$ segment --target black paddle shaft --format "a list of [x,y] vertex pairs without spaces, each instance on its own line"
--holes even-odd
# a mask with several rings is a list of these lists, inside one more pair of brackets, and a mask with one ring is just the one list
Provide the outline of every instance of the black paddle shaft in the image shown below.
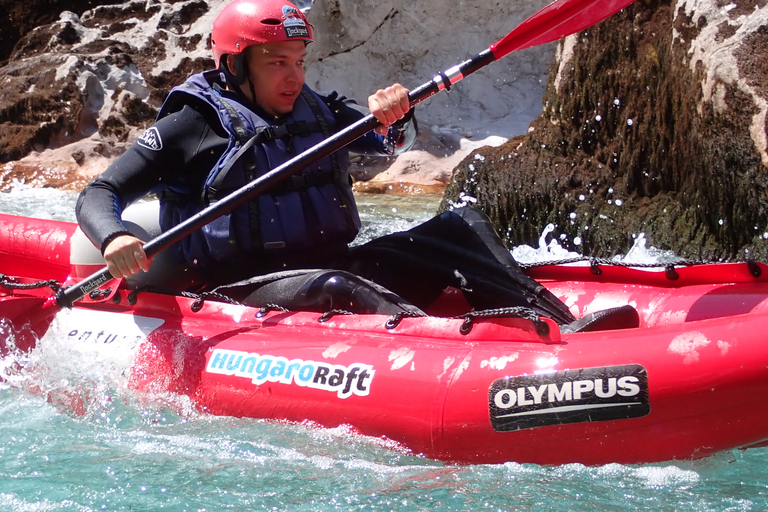
[[[370,114],[281,165],[273,169],[153,239],[144,244],[145,253],[150,257],[169,247],[191,233],[212,221],[271,189],[274,185],[349,144],[378,126],[380,121]],[[468,60],[435,76],[432,80],[422,85],[409,93],[410,106],[414,106],[452,85],[477,70],[496,60],[489,48]],[[59,291],[56,297],[56,303],[61,307],[71,307],[73,303],[114,278],[105,267],[75,285]]]

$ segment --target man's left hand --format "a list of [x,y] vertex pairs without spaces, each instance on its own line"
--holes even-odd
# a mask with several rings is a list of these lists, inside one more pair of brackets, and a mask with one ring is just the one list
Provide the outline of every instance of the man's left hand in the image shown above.
[[381,135],[387,135],[389,126],[403,118],[409,110],[410,106],[410,102],[408,96],[409,91],[399,83],[395,84],[384,89],[380,89],[374,94],[369,97],[368,102],[370,111],[381,124],[374,131]]

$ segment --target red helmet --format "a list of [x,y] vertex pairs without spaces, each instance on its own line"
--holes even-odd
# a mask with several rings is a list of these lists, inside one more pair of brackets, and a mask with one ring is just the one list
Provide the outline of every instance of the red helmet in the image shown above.
[[307,44],[313,41],[312,29],[305,16],[295,5],[285,0],[234,0],[225,6],[214,22],[211,37],[211,43],[215,61],[219,67],[222,55],[238,55],[249,46],[273,42],[303,40]]

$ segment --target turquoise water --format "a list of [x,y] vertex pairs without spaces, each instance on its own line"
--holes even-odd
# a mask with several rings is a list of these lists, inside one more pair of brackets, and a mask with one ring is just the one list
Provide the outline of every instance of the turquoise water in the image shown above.
[[[350,430],[211,416],[199,413],[181,396],[142,396],[128,389],[119,365],[82,354],[66,342],[64,335],[53,331],[32,354],[5,356],[0,367],[8,382],[0,387],[0,511],[220,511],[224,510],[369,511],[473,510],[502,511],[768,511],[768,451],[764,448],[729,452],[701,460],[642,465],[609,465],[594,467],[572,464],[549,467],[525,464],[455,466],[419,457],[386,440],[361,437]],[[432,215],[435,198],[380,199],[361,197],[367,233],[376,236],[391,229],[403,229]],[[70,220],[74,198],[52,191],[21,190],[0,196],[0,211]]]
[[767,510],[766,449],[731,452],[699,461],[632,466],[614,464],[592,468],[574,464],[551,467],[518,464],[453,466],[409,455],[381,440],[359,437],[346,430],[207,416],[162,405],[162,400],[124,396],[111,391],[98,395],[83,414],[22,389],[5,389],[0,392],[0,502],[2,510],[25,511],[159,510],[178,511],[256,510],[348,511],[477,510],[499,511],[642,510],[694,511]]

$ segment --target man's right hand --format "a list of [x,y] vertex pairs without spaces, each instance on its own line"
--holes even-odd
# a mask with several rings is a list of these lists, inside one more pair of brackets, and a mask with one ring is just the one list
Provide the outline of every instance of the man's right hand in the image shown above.
[[104,254],[104,258],[108,269],[111,275],[116,278],[126,278],[137,273],[141,270],[148,271],[150,267],[151,261],[147,256],[143,248],[144,241],[129,235],[123,235],[116,238],[109,243],[105,249]]

